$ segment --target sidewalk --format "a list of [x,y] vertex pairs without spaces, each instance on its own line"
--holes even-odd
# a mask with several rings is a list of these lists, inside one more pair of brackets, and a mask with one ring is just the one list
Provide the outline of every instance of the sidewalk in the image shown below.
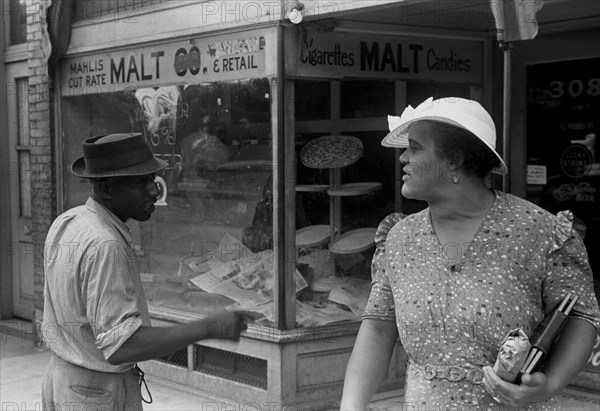
[[[25,322],[19,322],[17,326],[11,327],[13,320],[0,322],[0,411],[8,411],[41,410],[41,388],[44,369],[52,354],[48,349],[41,349],[34,346],[31,325]],[[206,399],[194,394],[176,388],[164,386],[147,377],[147,382],[153,398],[153,404],[144,404],[144,410],[203,410],[202,402],[214,404],[214,401]]]
[[[41,349],[34,346],[30,323],[11,321],[0,322],[0,411],[10,411],[41,410],[41,385],[44,368],[51,356],[51,352],[46,349]],[[153,398],[153,404],[144,404],[144,410],[161,410],[246,411],[241,408],[223,405],[223,409],[215,409],[215,401],[175,387],[169,387],[151,379],[147,379]],[[592,393],[571,389],[567,389],[559,396],[559,400],[564,410],[575,411],[600,410],[600,391]],[[369,410],[395,411],[407,409],[402,404],[401,391],[381,396],[370,404]],[[249,407],[248,411],[262,411],[254,407]]]

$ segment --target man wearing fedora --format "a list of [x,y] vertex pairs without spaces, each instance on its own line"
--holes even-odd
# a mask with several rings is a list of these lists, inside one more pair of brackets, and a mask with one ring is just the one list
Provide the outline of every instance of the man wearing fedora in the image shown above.
[[137,261],[131,233],[125,223],[129,219],[145,221],[150,218],[160,192],[154,181],[155,173],[165,168],[168,163],[154,157],[143,136],[139,134],[113,134],[88,138],[83,143],[83,156],[72,164],[72,172],[77,176],[90,180],[92,187],[91,196],[84,205],[69,210],[56,218],[48,233],[44,250],[45,275],[43,333],[44,341],[54,353],[46,368],[42,390],[43,409],[142,410],[142,401],[151,402],[151,396],[146,386],[148,401],[142,394],[143,373],[135,363],[168,354],[201,339],[214,338],[237,340],[249,317],[245,312],[217,312],[201,320],[165,328],[151,326],[146,300],[137,268]]

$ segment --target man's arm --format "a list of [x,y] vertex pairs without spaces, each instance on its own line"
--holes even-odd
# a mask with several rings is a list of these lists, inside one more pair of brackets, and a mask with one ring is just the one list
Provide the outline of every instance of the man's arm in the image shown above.
[[543,370],[529,375],[523,375],[521,385],[510,384],[500,379],[490,367],[484,367],[485,383],[489,391],[494,391],[504,404],[513,406],[544,401],[560,393],[581,370],[588,360],[596,337],[596,328],[587,321],[576,318],[569,318],[562,330],[560,337],[553,349]]
[[364,410],[387,373],[395,344],[398,338],[398,331],[394,321],[366,319],[362,322],[346,371],[341,406],[341,411],[356,410]]
[[151,359],[166,355],[184,347],[196,341],[209,338],[226,339],[235,341],[239,339],[240,333],[245,327],[245,322],[250,318],[247,313],[236,311],[222,311],[209,316],[201,320],[169,327],[155,327],[141,326],[111,357],[107,358],[109,363],[116,365],[126,362],[137,362]]

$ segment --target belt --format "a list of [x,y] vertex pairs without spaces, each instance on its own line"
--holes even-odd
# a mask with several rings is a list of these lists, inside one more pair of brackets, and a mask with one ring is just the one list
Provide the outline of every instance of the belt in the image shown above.
[[481,385],[483,382],[484,375],[482,370],[477,368],[470,368],[452,365],[448,366],[435,365],[431,364],[420,365],[411,360],[410,359],[409,364],[415,367],[423,372],[425,379],[432,380],[436,378],[441,379],[446,379],[453,382],[458,382],[464,380],[466,380],[475,385]]

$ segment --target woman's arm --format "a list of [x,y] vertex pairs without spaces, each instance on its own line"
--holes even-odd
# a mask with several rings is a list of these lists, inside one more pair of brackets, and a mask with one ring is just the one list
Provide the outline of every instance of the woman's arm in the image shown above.
[[[566,323],[556,344],[543,370],[548,380],[548,385],[551,393],[550,397],[557,394],[563,390],[576,375],[580,372],[587,362],[595,342],[596,334],[596,330],[594,326],[587,321],[576,318],[570,318]],[[526,383],[527,379],[523,382]]]
[[588,360],[596,337],[596,328],[587,321],[576,318],[569,318],[566,323],[557,342],[554,347],[543,370],[529,375],[523,375],[521,386],[505,382],[498,377],[490,367],[484,367],[485,381],[488,391],[494,391],[504,404],[513,406],[522,405],[548,400],[562,391],[581,370]]
[[362,322],[346,371],[341,406],[341,411],[358,410],[364,410],[382,381],[387,374],[393,349],[398,338],[398,331],[394,321],[366,319]]

